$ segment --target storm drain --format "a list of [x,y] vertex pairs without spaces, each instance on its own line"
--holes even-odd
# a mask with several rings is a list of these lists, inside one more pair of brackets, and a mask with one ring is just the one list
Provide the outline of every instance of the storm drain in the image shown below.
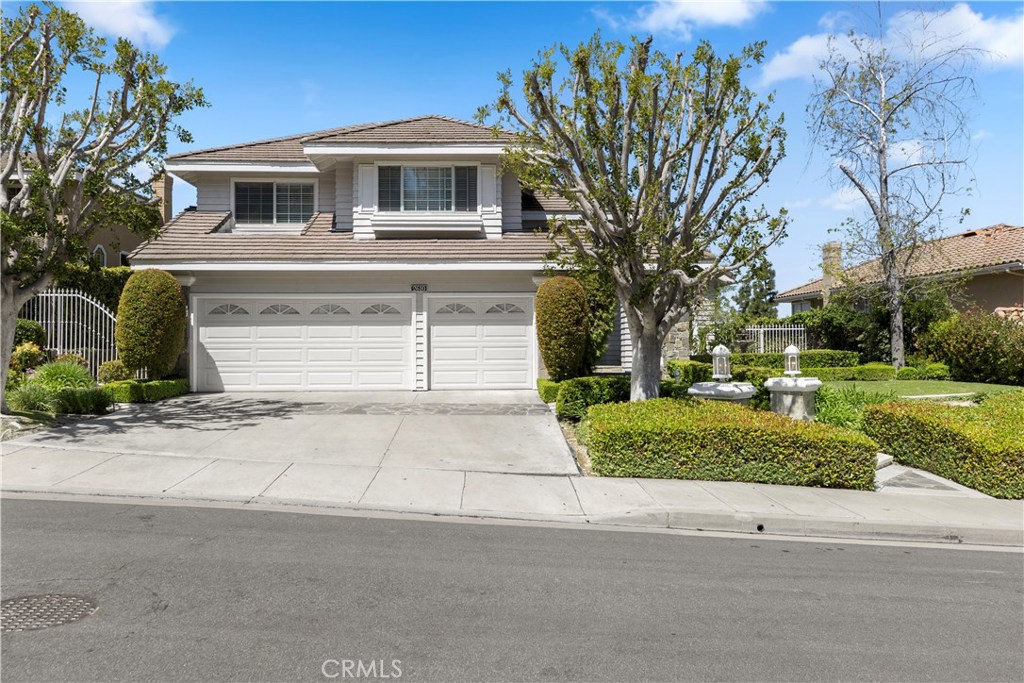
[[75,622],[94,613],[98,606],[94,601],[80,596],[57,594],[46,594],[7,599],[0,603],[0,630],[4,634],[42,629]]

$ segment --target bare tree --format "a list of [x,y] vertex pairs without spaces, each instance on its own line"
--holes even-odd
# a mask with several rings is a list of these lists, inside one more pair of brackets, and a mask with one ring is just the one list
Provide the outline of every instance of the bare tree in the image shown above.
[[573,49],[563,45],[542,52],[523,75],[524,108],[513,98],[511,72],[500,74],[501,89],[495,107],[501,115],[499,122],[516,133],[505,159],[527,187],[566,198],[581,214],[582,222],[556,224],[566,261],[611,275],[619,303],[625,312],[634,349],[631,400],[643,400],[658,396],[663,342],[673,326],[689,313],[723,276],[746,267],[784,233],[785,217],[748,204],[784,154],[782,120],[769,117],[770,97],[762,102],[740,82],[744,71],[763,59],[763,43],[746,47],[740,56],[718,57],[707,42],[696,47],[689,65],[651,49],[651,38],[625,45],[595,37]]
[[[57,272],[82,255],[87,241],[99,226],[117,223],[149,235],[159,226],[159,211],[145,200],[150,179],[138,180],[132,170],[142,164],[158,170],[170,136],[189,143],[191,136],[173,121],[182,112],[206,104],[201,89],[165,79],[166,69],[153,54],[143,52],[124,39],[117,40],[112,52],[77,15],[50,3],[25,6],[16,16],[2,16],[2,104],[0,108],[0,213],[2,244],[0,251],[0,373],[0,392],[6,383],[18,312],[26,301],[49,285]],[[68,107],[68,75],[84,76],[89,89],[83,108]],[[6,408],[5,396],[0,393],[0,407]]]
[[[958,178],[967,163],[970,143],[965,104],[974,94],[973,81],[967,73],[977,51],[966,45],[961,36],[938,34],[934,28],[936,14],[923,11],[899,13],[887,27],[880,2],[870,33],[852,31],[844,36],[832,36],[808,110],[812,139],[833,158],[838,188],[864,200],[868,211],[847,220],[844,226],[849,254],[878,263],[882,294],[889,314],[891,362],[898,368],[905,364],[904,304],[915,283],[912,270],[923,243],[942,235],[949,198],[968,189]],[[865,282],[847,282],[848,286],[864,286]],[[960,221],[966,214],[955,212]]]

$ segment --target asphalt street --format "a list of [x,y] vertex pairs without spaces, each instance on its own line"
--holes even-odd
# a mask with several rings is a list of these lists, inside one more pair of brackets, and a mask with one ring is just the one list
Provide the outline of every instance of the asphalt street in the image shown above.
[[2,680],[318,681],[366,678],[413,680],[1024,680],[1024,555],[1014,553],[653,533],[315,515],[265,511],[18,500],[2,502],[2,598],[57,592],[86,596],[99,602],[96,613],[74,624],[2,636]]

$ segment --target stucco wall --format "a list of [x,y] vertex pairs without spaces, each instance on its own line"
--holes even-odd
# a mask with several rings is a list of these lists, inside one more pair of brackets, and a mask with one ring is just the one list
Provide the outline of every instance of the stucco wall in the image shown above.
[[1024,271],[984,275],[973,278],[965,285],[964,292],[966,298],[974,305],[989,311],[993,310],[998,307],[1019,307],[1024,306]]

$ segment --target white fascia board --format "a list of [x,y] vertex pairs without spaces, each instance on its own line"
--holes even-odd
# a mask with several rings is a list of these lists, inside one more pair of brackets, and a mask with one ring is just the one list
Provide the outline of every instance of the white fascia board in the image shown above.
[[385,156],[424,157],[465,156],[499,156],[503,151],[505,145],[404,145],[398,146],[380,145],[308,144],[303,147],[304,153],[311,155],[332,155],[380,157]]
[[272,174],[285,174],[294,173],[315,174],[320,172],[315,165],[305,162],[291,164],[285,163],[248,163],[240,162],[236,163],[222,162],[174,162],[166,164],[166,170],[172,173],[217,172],[257,173]]
[[213,271],[228,272],[259,271],[264,272],[333,272],[337,271],[364,272],[384,271],[388,272],[411,271],[536,271],[544,268],[545,264],[541,261],[531,262],[432,262],[337,262],[333,263],[281,262],[235,262],[135,263],[131,266],[133,270],[157,269],[171,271],[209,272]]

